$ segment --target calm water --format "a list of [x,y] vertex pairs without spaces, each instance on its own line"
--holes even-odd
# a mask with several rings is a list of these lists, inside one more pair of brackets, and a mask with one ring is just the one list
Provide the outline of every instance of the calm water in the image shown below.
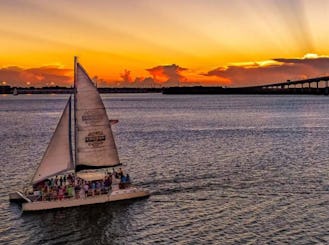
[[20,208],[8,202],[8,192],[19,190],[29,181],[45,149],[66,102],[67,95],[0,96],[0,154],[1,158],[0,191],[0,244],[204,244],[249,244],[279,243],[306,244],[329,243],[329,97],[319,96],[175,96],[156,94],[117,94],[113,95],[102,95],[110,118],[121,121],[113,127],[121,159],[136,185],[149,189],[153,193],[149,199],[22,215]]

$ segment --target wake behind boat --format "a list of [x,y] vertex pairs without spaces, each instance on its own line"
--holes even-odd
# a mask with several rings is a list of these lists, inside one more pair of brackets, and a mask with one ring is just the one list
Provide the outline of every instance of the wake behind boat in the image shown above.
[[[95,86],[85,70],[77,61],[75,57],[74,78],[74,103],[73,107],[74,123],[74,137],[71,134],[71,127],[72,123],[71,116],[71,97],[69,98],[62,115],[45,153],[32,179],[31,184],[33,192],[26,191],[13,193],[9,195],[10,201],[23,201],[22,207],[23,211],[35,211],[78,206],[122,200],[146,197],[150,195],[149,192],[131,185],[129,175],[124,173],[122,169],[116,170],[113,168],[121,165],[118,154],[112,131],[110,126],[117,120],[109,120],[102,100]],[[73,146],[72,138],[74,138],[74,147]]]

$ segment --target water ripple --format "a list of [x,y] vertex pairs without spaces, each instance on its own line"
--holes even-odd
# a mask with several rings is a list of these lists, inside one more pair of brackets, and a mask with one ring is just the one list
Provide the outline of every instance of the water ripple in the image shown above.
[[8,203],[8,193],[22,188],[30,179],[45,149],[65,104],[67,95],[56,95],[49,97],[41,95],[6,97],[0,97],[0,126],[1,170],[0,175],[2,186],[0,190],[0,244],[199,244],[329,244],[328,218],[329,192],[328,138],[329,126],[329,108],[328,97],[314,96],[166,96],[156,94],[142,94],[136,95],[103,95],[110,118],[119,118],[120,123],[113,127],[120,156],[136,185],[150,190],[152,194],[149,199],[82,207],[23,215],[19,207]]

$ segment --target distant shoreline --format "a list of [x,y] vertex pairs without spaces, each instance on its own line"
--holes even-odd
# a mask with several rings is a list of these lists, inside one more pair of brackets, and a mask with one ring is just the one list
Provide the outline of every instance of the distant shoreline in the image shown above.
[[[215,87],[211,87],[195,86],[193,87],[178,87],[156,88],[98,88],[100,93],[161,93],[167,95],[182,95],[187,94],[191,95],[196,94],[215,94],[219,95],[232,94],[300,94],[323,95],[328,95],[329,89],[325,87],[317,88],[312,87],[306,88],[273,88],[251,87],[237,88]],[[73,88],[59,87],[50,87],[36,88],[32,87],[28,88],[13,87],[7,86],[0,86],[0,94],[13,94],[14,89],[16,88],[19,94],[69,94],[73,93]]]
[[[18,94],[72,94],[73,92],[73,88],[59,87],[48,87],[36,88],[32,87],[28,88],[24,88],[16,87]],[[102,93],[160,93],[164,90],[161,88],[98,88],[99,92]],[[0,94],[13,94],[15,87],[5,86],[0,86]]]

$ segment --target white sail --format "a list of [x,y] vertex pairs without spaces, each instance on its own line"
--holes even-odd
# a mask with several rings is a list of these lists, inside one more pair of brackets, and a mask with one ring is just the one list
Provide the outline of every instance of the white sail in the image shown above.
[[14,88],[13,93],[13,95],[16,95],[14,96],[18,95],[18,91],[17,88]]
[[87,169],[109,167],[119,165],[120,163],[109,120],[103,103],[97,89],[82,66],[76,62],[75,67],[75,144],[76,146],[75,163],[77,171]]
[[43,156],[38,168],[33,177],[32,183],[35,184],[49,177],[74,168],[72,157],[71,136],[71,96],[67,103],[59,122],[53,135],[46,151]]

